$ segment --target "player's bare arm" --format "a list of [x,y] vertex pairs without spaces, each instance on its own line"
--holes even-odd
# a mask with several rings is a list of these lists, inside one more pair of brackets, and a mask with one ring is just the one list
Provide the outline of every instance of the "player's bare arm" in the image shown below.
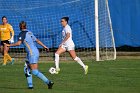
[[69,39],[70,35],[70,33],[67,33],[66,36],[62,42],[59,46],[60,47]]
[[18,46],[23,42],[21,41],[17,41],[16,43],[12,44],[7,44],[5,43],[6,46]]
[[47,49],[48,52],[49,50],[49,48],[42,43],[39,39],[36,39],[36,42],[40,45],[46,49]]

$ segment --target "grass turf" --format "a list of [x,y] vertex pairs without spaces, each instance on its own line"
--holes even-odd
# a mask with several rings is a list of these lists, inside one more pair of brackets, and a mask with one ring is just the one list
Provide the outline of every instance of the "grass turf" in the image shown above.
[[61,63],[61,70],[60,74],[56,75],[52,75],[48,73],[48,69],[55,64],[51,63],[39,63],[39,67],[40,71],[44,73],[50,79],[54,81],[54,86],[52,90],[48,90],[46,85],[40,80],[37,78],[33,76],[34,89],[32,90],[27,89],[25,75],[24,77],[23,68],[23,63],[17,63],[12,66],[10,65],[4,66],[0,66],[0,93],[140,93],[140,61],[138,60],[119,60],[115,61],[95,62],[86,62],[87,65],[89,65],[89,71],[88,75],[84,75],[83,72],[82,68],[76,63],[68,63],[70,62],[65,63]]

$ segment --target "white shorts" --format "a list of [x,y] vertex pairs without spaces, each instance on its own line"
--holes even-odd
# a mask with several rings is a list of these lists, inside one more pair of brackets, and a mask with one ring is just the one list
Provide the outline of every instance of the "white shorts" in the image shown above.
[[66,50],[66,51],[75,50],[75,46],[74,45],[70,46],[63,45],[60,47]]

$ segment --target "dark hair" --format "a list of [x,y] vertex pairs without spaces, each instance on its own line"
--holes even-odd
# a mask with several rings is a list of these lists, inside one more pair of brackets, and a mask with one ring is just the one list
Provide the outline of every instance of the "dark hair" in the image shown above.
[[68,24],[69,18],[70,17],[63,17],[60,19],[65,19],[63,20],[67,21]]
[[19,24],[20,29],[26,29],[26,22],[25,21],[21,21]]
[[3,15],[2,20],[5,18],[8,19],[6,18],[8,17],[4,16]]

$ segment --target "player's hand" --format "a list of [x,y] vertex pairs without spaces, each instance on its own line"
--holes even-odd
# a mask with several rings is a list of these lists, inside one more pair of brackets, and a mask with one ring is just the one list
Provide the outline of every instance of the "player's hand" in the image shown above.
[[49,48],[45,46],[46,47],[44,47],[46,51],[49,51]]
[[62,43],[58,46],[60,47],[64,44]]

